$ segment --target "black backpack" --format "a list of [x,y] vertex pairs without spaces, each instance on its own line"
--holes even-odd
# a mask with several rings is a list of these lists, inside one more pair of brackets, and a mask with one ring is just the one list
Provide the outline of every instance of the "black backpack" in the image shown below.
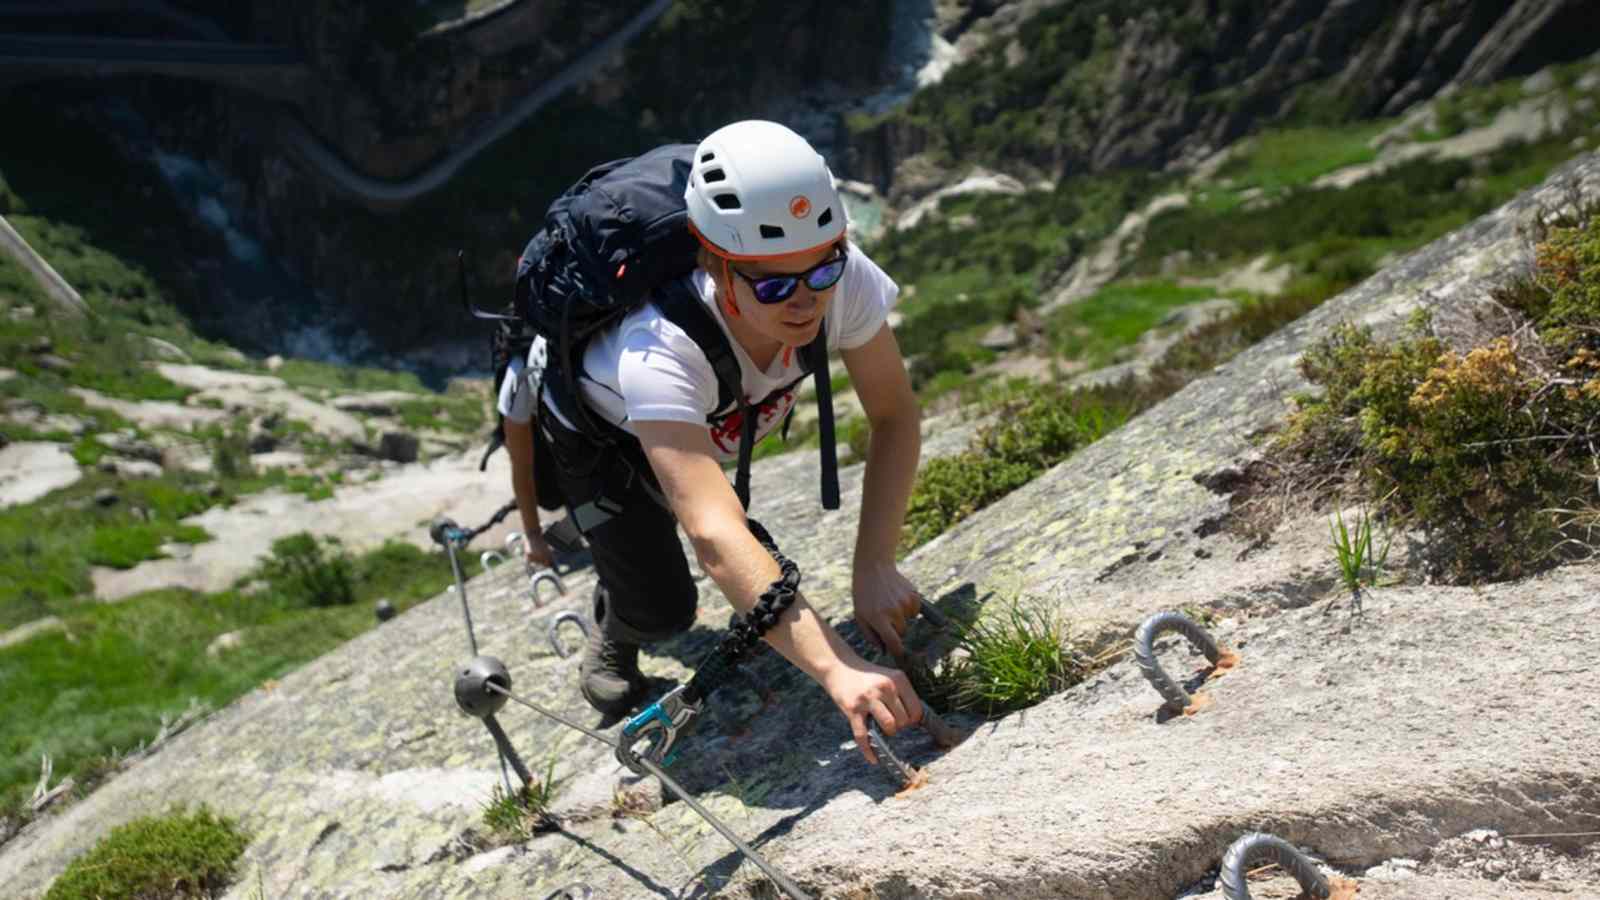
[[[689,230],[684,200],[695,144],[674,144],[594,167],[549,206],[543,227],[531,238],[519,259],[510,320],[502,324],[496,347],[496,393],[512,354],[525,354],[535,335],[545,336],[550,350],[544,378],[558,410],[589,439],[606,446],[633,440],[626,432],[595,418],[578,398],[576,387],[584,349],[590,338],[649,300],[696,342],[717,374],[719,400],[711,424],[740,415],[741,431],[735,487],[741,503],[748,508],[750,457],[758,422],[742,392],[740,366],[726,335],[686,279],[696,266],[697,241]],[[825,324],[814,341],[799,352],[801,372],[815,376],[822,455],[822,501],[827,510],[840,507]],[[536,458],[536,472],[545,461]]]

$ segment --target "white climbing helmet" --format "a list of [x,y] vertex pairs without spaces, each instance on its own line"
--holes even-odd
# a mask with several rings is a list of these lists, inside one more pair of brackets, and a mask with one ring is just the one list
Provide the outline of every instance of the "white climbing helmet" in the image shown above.
[[691,227],[714,251],[733,259],[758,259],[800,253],[825,246],[842,238],[846,228],[844,209],[826,162],[804,138],[779,123],[748,119],[722,127],[703,140],[696,149],[685,197]]

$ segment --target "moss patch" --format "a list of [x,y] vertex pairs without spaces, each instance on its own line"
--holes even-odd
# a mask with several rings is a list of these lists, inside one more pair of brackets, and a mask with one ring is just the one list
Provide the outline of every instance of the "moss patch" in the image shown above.
[[203,807],[193,814],[175,812],[159,817],[140,818],[116,828],[88,852],[74,860],[49,888],[45,900],[166,900],[170,898],[199,898],[217,896],[232,881],[238,860],[249,841],[233,820],[215,815]]

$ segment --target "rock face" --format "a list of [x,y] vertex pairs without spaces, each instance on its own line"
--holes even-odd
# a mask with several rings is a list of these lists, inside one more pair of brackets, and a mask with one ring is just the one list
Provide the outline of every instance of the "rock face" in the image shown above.
[[[1351,0],[1334,3],[1291,2],[1255,4],[1195,0],[1168,9],[1120,7],[1103,66],[1095,71],[1098,99],[1064,123],[1046,155],[1010,159],[1008,168],[1034,168],[1050,175],[1194,163],[1260,124],[1286,112],[1308,86],[1321,81],[1327,100],[1359,115],[1393,115],[1449,86],[1479,84],[1530,73],[1549,62],[1572,60],[1600,49],[1594,30],[1581,25],[1594,10],[1585,0]],[[898,206],[917,198],[914,158],[930,144],[926,126],[910,116],[893,118],[854,139],[848,169],[853,177],[875,183]],[[988,66],[1006,66],[1018,8],[1056,6],[1044,3],[1008,6],[993,15],[994,27],[981,17],[972,25],[974,34],[987,34]],[[973,112],[973,129],[1014,110],[988,109]],[[1084,28],[1096,28],[1091,12]]]
[[[1289,394],[1305,388],[1293,365],[1308,343],[1346,319],[1390,329],[1424,305],[1446,320],[1487,301],[1489,285],[1532,253],[1517,229],[1543,208],[1600,196],[1600,156],[1568,164],[1543,187],[1413,254],[1303,318],[906,558],[904,571],[952,616],[1019,593],[1049,605],[1087,634],[1120,640],[1150,612],[1185,605],[1210,613],[1218,640],[1241,654],[1239,666],[1202,687],[1212,704],[1191,717],[1160,717],[1160,701],[1128,659],[1026,711],[987,723],[951,716],[975,734],[941,756],[921,732],[893,738],[898,753],[925,769],[930,783],[906,796],[859,757],[823,692],[769,652],[749,667],[781,700],[767,710],[737,681],[719,691],[672,773],[705,805],[813,896],[833,898],[1077,898],[1154,900],[1205,892],[1225,848],[1246,830],[1268,830],[1322,856],[1374,897],[1524,897],[1531,892],[1479,880],[1491,867],[1448,867],[1451,842],[1483,828],[1507,835],[1600,831],[1600,736],[1591,667],[1600,649],[1600,567],[1573,565],[1532,580],[1473,588],[1386,587],[1368,599],[1362,618],[1328,604],[1334,567],[1320,519],[1291,521],[1251,555],[1213,524],[1228,502],[1226,473],[1254,455],[1250,435],[1281,420]],[[643,790],[598,742],[511,705],[498,718],[533,769],[554,758],[563,830],[494,852],[482,841],[481,805],[498,778],[490,735],[451,708],[452,671],[467,653],[458,600],[443,594],[200,723],[65,812],[33,824],[0,850],[0,879],[19,897],[38,897],[70,858],[118,823],[176,802],[209,802],[253,833],[232,898],[263,888],[268,896],[539,897],[579,880],[601,897],[702,896],[773,898],[772,886],[681,803],[629,805],[650,819],[611,818],[612,789]],[[842,471],[843,509],[817,512],[815,458],[799,453],[757,467],[753,510],[804,569],[806,597],[832,621],[848,618],[849,556],[862,470]],[[555,657],[542,638],[553,614],[586,607],[593,574],[568,572],[563,598],[538,606],[524,594],[490,592],[487,574],[468,586],[480,645],[506,662],[517,694],[595,727],[575,689],[576,660]],[[728,613],[706,580],[696,627],[647,654],[647,671],[680,679],[715,641]],[[1592,866],[1560,876],[1576,897],[1600,894]],[[965,443],[961,428],[931,429],[929,454]],[[1400,859],[1433,860],[1415,883],[1391,880]],[[1167,672],[1183,672],[1195,663],[1173,643],[1160,651]],[[922,622],[908,636],[916,651],[944,650]]]

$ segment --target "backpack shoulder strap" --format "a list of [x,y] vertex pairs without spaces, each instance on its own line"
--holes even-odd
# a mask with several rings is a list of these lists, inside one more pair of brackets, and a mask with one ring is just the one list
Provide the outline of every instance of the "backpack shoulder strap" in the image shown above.
[[827,324],[825,320],[815,339],[803,350],[813,374],[818,413],[819,442],[821,453],[821,499],[825,510],[837,510],[840,506],[840,497],[833,411],[827,344]]
[[716,376],[719,395],[717,409],[722,410],[735,403],[741,415],[742,428],[735,482],[735,490],[742,507],[749,509],[749,474],[756,422],[742,389],[742,373],[736,355],[727,337],[688,280],[688,278],[674,280],[663,285],[656,291],[654,299],[657,307],[667,319],[682,328],[704,353]]
[[736,355],[725,333],[716,321],[688,280],[688,278],[673,280],[660,286],[653,297],[656,306],[666,318],[685,332],[705,354],[716,376],[719,392],[717,410],[723,410],[736,403],[742,403],[742,374]]

